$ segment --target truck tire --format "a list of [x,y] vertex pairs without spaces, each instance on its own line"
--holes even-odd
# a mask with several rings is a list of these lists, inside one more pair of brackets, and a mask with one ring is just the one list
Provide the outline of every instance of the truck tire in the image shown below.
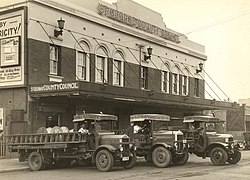
[[136,164],[137,160],[137,157],[135,152],[132,152],[132,156],[130,156],[128,161],[122,161],[121,159],[121,163],[122,167],[126,168],[124,169],[129,169],[133,168]]
[[228,158],[228,154],[227,153],[223,148],[220,147],[216,147],[212,149],[210,153],[210,158],[213,164],[218,166],[222,166],[223,165],[227,162]]
[[34,152],[36,151],[32,152],[31,152],[28,158],[28,164],[29,166],[32,171],[38,171],[45,168],[45,163],[43,161],[41,154],[38,152]]
[[236,164],[240,161],[241,157],[241,152],[240,151],[236,151],[228,158],[227,162],[230,164]]
[[173,158],[173,160],[172,160],[175,165],[182,165],[186,164],[189,158],[189,154],[187,150],[186,149],[183,153],[183,154],[176,156],[178,157]]
[[172,160],[172,155],[170,151],[164,147],[160,146],[158,147],[156,147],[153,151],[152,156],[152,160],[155,166],[160,168],[164,168],[168,166]]
[[97,168],[101,171],[106,172],[110,171],[112,168],[114,163],[114,159],[113,156],[110,151],[106,150],[107,149],[103,149],[99,151],[96,156],[96,164]]

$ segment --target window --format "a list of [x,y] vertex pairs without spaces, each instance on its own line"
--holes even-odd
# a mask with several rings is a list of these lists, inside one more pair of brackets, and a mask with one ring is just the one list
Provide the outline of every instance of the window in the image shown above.
[[105,61],[105,57],[97,56],[96,63],[96,82],[100,82],[103,83],[105,82],[104,73],[105,68],[104,65]]
[[141,67],[141,89],[147,89],[148,87],[148,68],[146,67]]
[[118,60],[114,60],[114,65],[113,70],[114,76],[113,74],[114,78],[114,85],[116,85],[121,86],[122,84],[122,72],[121,74],[122,70],[122,62]]
[[188,81],[189,81],[187,76],[182,76],[182,95],[188,95],[189,91],[188,93]]
[[172,79],[172,93],[178,95],[179,93],[179,75],[174,73],[173,72]]
[[77,65],[77,75],[79,79],[83,80],[87,80],[87,64],[86,59],[87,61],[86,56],[88,54],[78,51],[77,54],[78,59],[76,60],[78,60]]
[[58,71],[59,63],[59,50],[57,46],[52,46],[51,44],[50,49],[50,74],[55,75],[59,75],[59,69]]
[[169,73],[166,71],[162,71],[162,91],[168,93],[169,92],[168,88],[169,89],[168,85],[169,81]]
[[194,89],[195,87],[194,91],[194,95],[197,97],[199,97],[199,79],[197,78],[195,78],[195,85]]

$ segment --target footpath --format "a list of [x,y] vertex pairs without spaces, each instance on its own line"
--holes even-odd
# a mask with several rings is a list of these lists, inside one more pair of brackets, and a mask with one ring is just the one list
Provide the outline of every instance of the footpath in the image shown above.
[[24,171],[29,169],[27,162],[19,162],[18,158],[13,158],[9,159],[0,159],[0,173],[11,172],[20,171]]

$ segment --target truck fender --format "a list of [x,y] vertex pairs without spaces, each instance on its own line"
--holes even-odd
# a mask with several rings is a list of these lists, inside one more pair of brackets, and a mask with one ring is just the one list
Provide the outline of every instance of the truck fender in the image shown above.
[[111,145],[101,145],[97,148],[96,148],[93,154],[92,158],[92,162],[95,162],[95,159],[97,152],[103,149],[105,149],[111,152],[112,153],[114,153],[117,149],[117,148]]
[[162,146],[169,150],[171,150],[172,146],[165,143],[158,143],[154,144],[151,148],[150,151],[153,152],[153,150],[157,147]]
[[206,158],[206,154],[207,154],[215,147],[220,147],[226,150],[227,151],[228,151],[228,147],[227,149],[228,144],[220,142],[215,142],[217,143],[213,143],[208,146],[205,151],[204,155]]

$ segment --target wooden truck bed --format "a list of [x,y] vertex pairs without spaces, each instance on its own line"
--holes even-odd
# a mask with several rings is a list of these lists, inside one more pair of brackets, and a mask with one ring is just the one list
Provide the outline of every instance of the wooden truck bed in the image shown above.
[[69,133],[56,133],[36,134],[15,134],[6,136],[6,142],[10,147],[12,149],[49,149],[66,148],[73,145],[73,144],[86,143],[87,141],[87,134],[80,133],[76,132],[71,132]]

